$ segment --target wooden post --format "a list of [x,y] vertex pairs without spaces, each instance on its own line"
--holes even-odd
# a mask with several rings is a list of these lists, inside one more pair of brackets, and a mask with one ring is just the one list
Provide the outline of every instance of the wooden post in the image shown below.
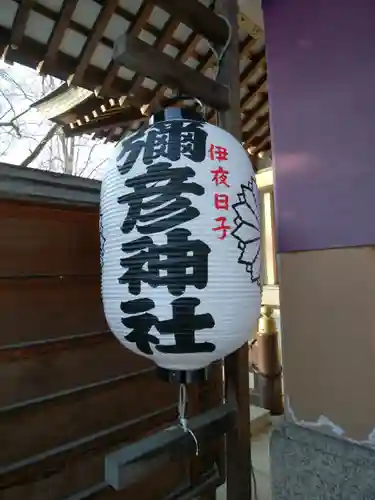
[[[251,499],[251,457],[250,434],[250,410],[248,356],[248,346],[246,345],[225,359],[225,377],[226,397],[227,401],[236,405],[238,409],[236,427],[227,433],[226,447],[227,469],[227,500],[246,500]],[[238,11],[237,0],[217,0],[217,12],[225,16],[231,27],[231,41],[221,63],[221,67],[217,82],[229,88],[229,109],[219,113],[219,125],[241,141],[240,87],[239,72],[238,27],[237,15]]]

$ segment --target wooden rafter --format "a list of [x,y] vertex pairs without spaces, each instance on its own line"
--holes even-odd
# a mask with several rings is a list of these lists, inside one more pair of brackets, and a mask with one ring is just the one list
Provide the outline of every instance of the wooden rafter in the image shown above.
[[253,139],[251,145],[257,147],[267,138],[269,137],[270,133],[269,127],[268,124],[264,124],[259,131],[259,132]]
[[264,92],[266,88],[267,76],[265,73],[259,80],[257,83],[248,87],[248,92],[241,100],[241,107],[244,111],[247,107],[253,98],[254,99],[259,93]]
[[[143,0],[142,6],[136,14],[131,13],[119,5],[116,10],[115,13],[130,23],[133,23],[138,17],[139,19],[142,17],[141,13],[143,5],[147,4],[150,0]],[[160,35],[160,29],[155,26],[151,23],[147,21],[150,16],[147,17],[143,24],[142,29],[151,33],[157,39]],[[170,44],[177,49],[180,50],[183,44],[176,39],[172,39]],[[150,15],[154,7],[155,6],[151,4],[151,10]],[[100,3],[103,3],[107,0],[100,0]]]
[[[164,28],[160,37],[155,44],[155,48],[160,51],[163,51],[166,46],[170,41],[174,32],[180,24],[176,19],[170,18],[167,22]],[[144,79],[141,75],[136,74],[132,81],[130,88],[129,93],[135,95],[141,86]],[[131,97],[130,100],[131,103]]]
[[78,64],[75,71],[68,80],[69,84],[80,85],[85,72],[90,62],[92,56],[117,6],[118,0],[107,0],[105,4],[102,8],[98,16],[92,29],[91,34],[86,41],[81,53]]
[[[194,53],[197,46],[202,39],[201,35],[197,35],[194,31],[188,38],[184,45],[179,52],[175,60],[185,63],[190,57],[194,56]],[[151,114],[162,99],[164,95],[168,88],[163,85],[158,85],[156,89],[155,93],[151,100],[147,106],[147,115]],[[214,55],[211,51],[208,56],[207,56],[198,64],[197,71],[204,73],[208,67],[212,66],[215,60]],[[160,48],[157,41],[157,47],[161,51],[164,46],[163,35],[160,40]],[[169,39],[167,43],[171,43]],[[135,92],[136,88],[132,90]]]
[[229,29],[224,19],[216,14],[210,9],[197,0],[180,1],[172,0],[152,0],[154,3],[187,26],[194,32],[208,39],[215,44],[219,46],[224,46],[228,38],[228,34]]
[[177,88],[188,95],[196,96],[209,105],[219,109],[225,109],[228,104],[227,98],[228,94],[228,89],[186,65],[176,60],[139,39],[128,35],[120,38],[116,43],[114,53],[114,58],[122,62],[126,67],[149,77],[171,88]]
[[[263,51],[250,57],[250,62],[243,71],[240,75],[240,86],[244,87],[251,78],[252,78],[259,68],[264,66],[265,62],[265,55]],[[249,48],[248,44],[245,44],[240,53],[240,58],[244,57],[249,55]],[[208,116],[208,120],[212,120],[215,111],[211,111]],[[250,89],[248,93],[245,95],[244,99],[247,99],[254,89]],[[243,100],[241,100],[241,109],[244,109]]]
[[[137,16],[133,19],[129,31],[129,33],[134,36],[138,36],[142,29],[143,29],[153,10],[153,5],[146,0],[142,5],[139,11]],[[97,93],[100,95],[108,95],[112,86],[113,81],[121,65],[119,62],[112,59],[106,71],[106,75],[103,82],[101,86],[97,88]]]
[[259,115],[263,114],[268,108],[268,96],[267,94],[263,94],[263,95],[256,105],[253,107],[249,113],[245,115],[245,117],[242,122],[242,125],[243,129],[246,129],[247,125],[252,121],[256,119]]
[[[196,47],[202,38],[202,37],[193,33],[189,37],[184,47],[180,52],[176,59],[184,63],[191,57]],[[204,73],[216,63],[216,58],[213,52],[210,50],[198,65],[196,70],[202,73]],[[148,105],[148,109],[147,114],[151,114],[157,105],[162,99],[167,89],[164,85],[159,85],[155,94]],[[239,49],[241,58],[249,55],[256,42],[250,35],[244,41],[240,43]],[[213,114],[210,114],[209,119],[213,119]]]
[[[123,18],[134,26],[135,22],[140,28],[148,32],[157,38],[159,38],[161,34],[161,30],[148,21],[154,5],[148,3],[152,0],[144,0],[138,13],[134,14],[126,10],[119,5],[115,9],[114,13]],[[49,19],[55,23],[58,23],[60,19],[62,11],[56,12],[51,10],[43,4],[34,2],[33,10],[39,14]],[[92,29],[90,29],[70,18],[70,28],[86,38],[90,36]],[[185,43],[173,38],[168,43],[179,51],[184,51]],[[113,48],[113,42],[103,35],[100,41],[103,45],[109,48]],[[200,62],[203,56],[194,51],[191,56]],[[106,5],[104,0],[95,0],[102,5]],[[108,87],[106,92],[101,92],[106,95],[110,94]],[[148,14],[143,16],[143,13],[148,10]],[[251,44],[257,41],[254,38]],[[249,37],[246,42],[250,42]],[[109,72],[107,67],[106,74]],[[149,9],[145,8],[149,5]],[[63,8],[65,4],[61,7]]]
[[[93,90],[96,94],[74,107],[74,113],[59,118],[66,124],[76,119],[74,133],[87,133],[91,127],[90,122],[95,120],[95,132],[101,126],[105,131],[104,136],[110,139],[135,128],[122,116],[123,109],[134,108],[134,116],[140,117],[139,108],[149,114],[154,111],[157,105],[165,105],[168,100],[166,96],[169,89],[182,91],[170,80],[164,84],[159,80],[153,90],[148,89],[143,76],[137,71],[131,80],[125,79],[119,71],[121,62],[112,60],[104,71],[92,61],[93,54],[99,44],[112,50],[114,42],[104,32],[114,13],[130,24],[128,31],[138,38],[142,30],[157,38],[151,48],[162,54],[168,44],[179,52],[171,60],[180,62],[188,72],[192,69],[186,63],[190,58],[196,63],[191,65],[203,75],[216,64],[216,56],[210,48],[203,53],[197,46],[204,37],[216,41],[212,44],[219,50],[228,36],[227,23],[197,0],[181,4],[172,0],[143,0],[136,14],[125,9],[127,4],[112,0],[93,0],[102,7],[92,29],[72,17],[79,0],[64,0],[59,10],[52,10],[47,4],[25,0],[18,0],[18,11],[14,20],[12,36],[7,28],[0,27],[0,46],[6,47],[8,60],[13,60],[31,66],[40,63],[38,70],[64,80],[70,75],[70,82]],[[267,82],[264,50],[258,50],[262,46],[259,36],[250,31],[248,36],[242,37],[239,46],[241,67],[245,64],[240,77],[241,87],[246,90],[241,100],[243,139],[245,144],[258,149],[257,138],[262,134],[264,122],[268,121]],[[54,25],[47,43],[38,42],[36,38],[31,39],[24,34],[27,20],[32,10],[52,21]],[[79,58],[69,56],[61,46],[68,28],[87,38]],[[158,16],[155,5],[172,15],[162,27],[153,24],[153,13]],[[177,31],[180,21],[194,30],[183,43]],[[108,114],[108,97],[120,98],[115,107],[128,104],[114,114]],[[10,50],[10,39],[17,42],[18,50]],[[208,120],[213,121],[216,114],[210,110]],[[215,21],[211,22],[207,32],[207,18]],[[102,112],[99,106],[106,106],[106,111]],[[104,98],[103,102],[96,100]]]
[[[129,32],[133,32],[135,36],[139,35],[140,31],[144,30],[148,32],[158,39],[161,35],[161,30],[150,23],[148,21],[154,7],[150,0],[144,0],[137,14],[130,13],[119,5],[115,8],[114,13],[123,18],[131,24]],[[104,96],[118,93],[116,75],[121,65],[112,60],[105,72],[105,78],[100,81],[95,90],[97,94]],[[33,10],[39,14],[49,19],[55,23],[59,23],[60,14],[51,10],[42,4],[34,3]],[[70,20],[69,27],[81,35],[89,39],[95,26],[91,29],[84,26],[71,19]],[[183,48],[184,44],[172,37],[168,43],[179,51]],[[100,41],[104,46],[112,50],[113,48],[113,42],[102,34]],[[191,55],[200,62],[202,56],[196,52]],[[97,0],[104,8],[106,0]],[[39,62],[44,59],[44,51],[42,56]],[[73,76],[74,70],[68,73]],[[57,66],[57,58],[53,64]]]
[[60,13],[58,21],[55,24],[47,43],[47,49],[44,58],[40,63],[37,69],[40,73],[46,74],[53,63],[65,33],[70,24],[71,18],[78,3],[78,0],[64,0]]
[[[124,111],[123,109],[120,113],[116,113],[105,115],[100,120],[91,120],[85,124],[85,133],[90,133],[95,132],[101,129],[117,127],[126,126],[137,120],[144,120],[144,118],[140,111],[134,108],[129,108],[131,109]],[[81,133],[79,130],[80,126],[74,126],[72,123],[70,127],[65,129],[67,135],[76,135]]]
[[240,42],[240,59],[247,57],[252,54],[253,49],[257,42],[257,40],[250,35],[249,34],[241,44]]
[[243,139],[245,143],[245,147],[247,148],[251,145],[254,138],[258,135],[260,131],[266,124],[268,125],[269,118],[269,114],[266,114],[259,118],[256,118],[252,127],[245,132],[243,134]]
[[258,122],[256,122],[252,128],[251,138],[244,142],[244,147],[247,149],[252,148],[258,146],[260,141],[259,138],[260,136],[263,137],[263,133],[267,130],[266,136],[269,137],[270,134],[268,122],[268,117],[267,115],[267,120],[265,124],[261,125],[260,126]]
[[[199,35],[192,33],[188,38],[185,45],[176,58],[179,61],[184,64],[191,56],[201,39]],[[168,87],[159,84],[154,95],[148,104],[147,114],[151,114],[154,110],[163,97]],[[203,73],[205,71],[200,71]]]
[[70,123],[79,117],[87,115],[93,116],[93,111],[97,105],[97,100],[94,95],[92,95],[84,101],[77,105],[74,110],[70,110],[63,114],[59,115],[58,119],[59,123],[67,124]]
[[[41,43],[26,36],[24,37],[17,55],[17,62],[26,66],[32,67],[36,67],[36,62],[43,60],[45,46]],[[49,74],[61,80],[65,81],[68,75],[74,73],[76,65],[75,59],[71,56],[59,52],[56,56],[55,62]],[[103,80],[105,75],[105,71],[91,65],[87,69],[85,75],[85,87],[89,89],[94,90]],[[112,95],[116,96],[120,96],[127,92],[127,86],[125,81],[117,77],[113,82],[112,91]],[[8,38],[8,31],[0,26],[0,46],[6,45]]]
[[[19,5],[17,11],[13,24],[10,38],[9,42],[4,51],[3,56],[4,60],[8,62],[12,62],[9,58],[10,52],[18,49],[23,39],[27,21],[34,2],[33,0],[21,0]],[[1,6],[0,11],[1,13]]]
[[[159,28],[148,22],[149,15],[142,21],[139,16],[140,16],[143,6],[146,5],[149,0],[143,0],[141,7],[136,14],[129,12],[122,7],[117,6],[114,13],[132,25],[140,18],[141,29],[146,31],[156,38],[160,37],[161,31]],[[37,13],[56,23],[58,22],[60,16],[60,12],[53,11],[41,3],[33,3],[33,10]],[[74,31],[86,38],[90,37],[92,30],[84,25],[79,23],[73,19],[70,19],[70,28]],[[100,43],[107,48],[113,50],[113,41],[103,34],[100,40]],[[170,44],[179,51],[182,47],[184,43],[172,37]],[[104,6],[107,0],[96,0],[96,2]],[[150,5],[150,14],[152,11],[154,5]],[[197,52],[193,57],[200,57]]]
[[260,144],[256,147],[253,149],[252,154],[255,155],[259,154],[260,152],[265,151],[268,149],[269,149],[271,143],[269,130],[267,134],[265,134],[264,138]]
[[248,81],[249,81],[259,68],[261,68],[265,67],[266,60],[264,51],[261,51],[252,58],[251,61],[240,75],[240,85],[242,86],[246,85]]

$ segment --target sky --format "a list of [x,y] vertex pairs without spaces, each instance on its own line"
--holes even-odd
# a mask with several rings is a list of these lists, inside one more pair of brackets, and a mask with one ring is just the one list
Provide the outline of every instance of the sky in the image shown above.
[[[61,84],[60,80],[52,79],[43,83],[43,79],[36,71],[18,64],[9,65],[0,60],[0,123],[9,122],[14,116],[28,109],[31,103],[48,93]],[[16,122],[19,127],[21,137],[17,136],[16,131],[9,127],[0,126],[0,161],[18,165],[26,158],[48,131],[53,124],[38,111],[31,109]],[[113,154],[114,144],[105,144],[101,141],[93,141],[88,136],[75,139],[75,174],[86,177],[101,178],[107,160]],[[38,159],[31,164],[31,168],[40,168],[62,172],[62,163],[61,142],[58,138],[54,138]]]

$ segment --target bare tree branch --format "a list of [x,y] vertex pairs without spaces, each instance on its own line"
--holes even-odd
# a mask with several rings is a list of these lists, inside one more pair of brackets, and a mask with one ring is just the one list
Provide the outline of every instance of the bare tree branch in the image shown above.
[[18,81],[11,76],[8,71],[4,70],[0,70],[0,78],[5,80],[9,83],[10,83],[13,88],[18,90],[21,95],[22,95],[24,99],[29,101],[33,100],[33,96],[31,94],[27,94],[27,93],[24,89],[18,82]]
[[39,143],[33,151],[20,165],[22,167],[26,167],[30,165],[40,154],[52,138],[57,132],[59,130],[60,126],[59,124],[54,124],[49,130],[45,136]]
[[[30,107],[25,110],[17,114],[9,121],[4,121],[0,122],[0,127],[11,128],[13,128],[17,135],[21,138],[22,136],[20,129],[20,128],[17,123],[17,120],[27,113],[30,109]],[[12,107],[11,103],[9,103],[11,108],[13,108]]]
[[107,158],[104,158],[91,170],[87,177],[90,178],[101,166],[103,166],[107,160]]
[[111,145],[106,146],[87,137],[67,137],[58,125],[51,126],[47,119],[40,114],[34,104],[39,99],[57,88],[60,84],[59,80],[49,76],[42,77],[32,72],[32,70],[15,65],[11,67],[0,70],[0,157],[6,157],[7,161],[20,162],[21,156],[21,166],[31,166],[45,170],[56,171],[79,176],[89,177],[98,176],[99,169],[105,162],[108,156],[107,150]]
[[[92,156],[95,150],[98,145],[98,143],[91,145],[89,152],[85,165],[83,167],[78,173],[79,176],[82,176],[86,170],[88,166],[90,166],[92,160]],[[78,160],[78,156],[77,159]],[[78,163],[78,161],[76,162]]]
[[12,128],[20,139],[22,136],[20,130],[15,121],[12,120],[8,122],[0,122],[0,127],[8,128]]

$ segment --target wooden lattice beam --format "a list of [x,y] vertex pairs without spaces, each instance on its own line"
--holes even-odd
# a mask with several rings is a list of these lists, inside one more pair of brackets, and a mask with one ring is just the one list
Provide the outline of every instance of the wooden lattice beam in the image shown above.
[[243,71],[240,76],[240,85],[243,86],[247,84],[247,83],[257,71],[260,68],[264,68],[266,64],[265,52],[263,50],[252,57],[251,61]]
[[[45,45],[25,35],[20,45],[20,49],[17,53],[17,62],[28,67],[35,67],[38,61],[43,60],[45,51]],[[75,58],[59,51],[49,73],[50,75],[59,79],[65,81],[69,75],[74,73],[76,66],[76,62]],[[85,78],[84,87],[90,90],[95,90],[103,81],[106,75],[106,71],[92,65],[89,65],[85,73]],[[130,83],[116,76],[111,89],[111,96],[118,97],[127,93]],[[9,30],[0,26],[0,47],[7,45],[9,38]],[[150,91],[143,88],[143,103],[148,101],[151,97]]]
[[[145,28],[146,23],[150,16],[153,10],[154,6],[146,0],[142,5],[136,17],[132,21],[131,25],[128,32],[133,36],[137,36],[140,34],[141,30]],[[119,62],[112,59],[106,71],[106,75],[102,84],[102,85],[97,88],[96,92],[100,95],[106,95],[110,94],[111,87],[121,65]]]
[[261,78],[254,84],[249,86],[248,88],[248,92],[241,100],[241,109],[245,110],[251,101],[253,99],[259,94],[265,91],[266,90],[267,82],[267,75],[265,74],[261,76]]
[[[167,22],[160,37],[155,44],[155,48],[160,51],[163,51],[167,44],[169,44],[172,38],[173,34],[180,24],[179,21],[171,17]],[[144,80],[144,76],[136,74],[137,75],[133,78],[129,93],[135,95],[141,86]],[[131,97],[130,100],[131,103]]]
[[265,139],[269,138],[270,132],[268,124],[264,125],[263,125],[259,131],[258,135],[256,135],[252,141],[251,147],[259,147],[265,140]]
[[73,74],[69,77],[68,82],[70,84],[81,85],[84,74],[90,62],[92,56],[110,20],[116,9],[119,0],[107,0],[105,4],[102,8],[95,22],[90,35],[87,39],[85,44],[81,52],[78,64]]
[[[152,91],[142,86],[144,76],[137,72],[132,81],[125,80],[117,75],[120,65],[118,61],[112,61],[105,72],[90,64],[93,53],[99,43],[112,48],[113,42],[104,33],[106,26],[114,13],[131,22],[130,30],[137,36],[143,29],[158,38],[153,47],[162,52],[167,44],[180,50],[175,59],[183,64],[191,57],[197,61],[196,71],[203,73],[216,64],[216,59],[211,50],[205,55],[198,54],[196,48],[202,37],[198,30],[190,35],[185,43],[181,42],[173,37],[180,21],[193,27],[202,22],[202,16],[197,16],[197,12],[222,20],[208,8],[196,1],[182,6],[173,0],[145,0],[136,14],[129,12],[115,1],[96,0],[102,7],[92,30],[72,19],[78,0],[64,0],[59,12],[51,10],[48,6],[29,0],[19,0],[19,7],[13,26],[12,40],[19,43],[13,46],[23,45],[20,51],[10,50],[10,31],[0,27],[0,45],[7,47],[6,52],[9,61],[16,60],[24,64],[35,67],[35,61],[41,61],[38,70],[46,74],[50,74],[64,80],[71,74],[70,81],[105,95],[120,96],[135,108],[146,105],[149,113],[154,110],[158,103],[163,103],[167,88],[178,89],[174,82],[165,85],[161,83]],[[257,37],[248,35],[239,45],[241,60],[249,57],[251,61],[242,72],[240,79],[242,86],[248,86],[248,91],[241,100],[241,109],[245,114],[242,125],[246,128],[250,122],[255,121],[250,130],[245,131],[243,135],[252,146],[251,142],[259,133],[259,127],[267,111],[267,105],[263,98],[259,99],[258,95],[266,93],[266,72],[256,82],[248,85],[265,65],[264,51],[253,55]],[[53,21],[55,25],[46,45],[24,36],[25,27],[31,9]],[[68,27],[87,37],[79,62],[58,50]],[[151,24],[150,18],[155,5],[177,16],[169,19],[162,29]],[[123,128],[128,122],[124,121],[104,126],[106,130],[112,130],[112,137],[116,126]],[[256,103],[251,110],[247,110],[252,100]],[[211,111],[209,121],[213,120],[215,114]],[[81,110],[76,112],[81,116]]]
[[[143,6],[148,4],[151,0],[143,0],[141,7],[137,13],[133,13],[126,10],[122,7],[119,4],[113,13],[122,18],[131,25],[135,23],[141,16]],[[58,22],[61,11],[54,11],[47,7],[43,4],[34,2],[33,7],[33,11],[56,23]],[[86,38],[90,37],[92,29],[82,24],[71,18],[69,28]],[[148,20],[150,16],[147,16],[141,28],[157,39],[161,36],[161,29],[154,25]],[[103,33],[100,42],[103,46],[111,50],[113,49],[113,40],[109,38]],[[170,45],[179,51],[180,51],[185,43],[175,38],[171,38]],[[106,0],[95,0],[102,5],[106,4]],[[196,52],[194,56],[198,61],[201,57],[200,54]],[[154,7],[151,3],[150,8],[150,14]]]
[[[264,57],[262,53],[260,53],[255,55],[252,59],[250,63],[240,75],[240,86],[245,86],[255,73],[257,71],[261,64],[264,64]],[[214,115],[214,110],[211,110],[208,116],[208,120],[211,121]],[[241,110],[244,107],[241,102]],[[239,56],[242,57],[242,54]]]
[[[184,47],[180,52],[176,59],[184,63],[191,57],[196,47],[202,38],[201,36],[192,33],[186,42]],[[167,87],[159,85],[153,97],[147,107],[147,114],[150,115],[155,109],[157,105],[161,102],[166,91]],[[216,58],[213,52],[210,50],[202,59],[195,70],[204,73],[216,63]],[[240,54],[240,58],[246,57],[249,55],[256,42],[250,35],[239,45]],[[212,120],[213,116],[213,111],[209,116],[209,120]]]
[[[4,52],[2,56],[6,62],[12,62],[12,59],[10,57],[10,53],[17,50],[21,43],[24,36],[27,21],[34,2],[33,0],[21,0],[18,7],[15,18],[13,22],[11,33],[9,38],[9,42],[5,48]],[[2,8],[0,6],[0,13]]]
[[240,59],[241,59],[250,55],[252,55],[252,51],[257,42],[257,40],[252,37],[253,36],[248,35],[243,42],[240,43]]
[[70,25],[71,18],[78,3],[78,0],[64,0],[61,9],[58,21],[55,24],[47,43],[47,49],[44,58],[39,64],[37,69],[39,73],[47,74],[52,65],[55,61],[55,58],[66,31]]
[[225,45],[228,38],[229,29],[225,20],[210,9],[197,0],[186,0],[182,1],[170,0],[151,0],[157,5],[182,23],[191,28],[194,33],[199,34],[212,42],[216,45],[221,46]]
[[57,116],[53,119],[61,123],[68,124],[78,119],[83,116],[87,115],[91,115],[95,106],[97,106],[97,99],[92,93],[92,95],[74,107],[65,112]]
[[[191,56],[201,39],[199,35],[192,33],[188,38],[183,48],[175,59],[181,62],[185,63]],[[168,87],[159,84],[155,91],[154,95],[150,101],[147,106],[147,115],[152,114],[156,107],[162,99]]]
[[[261,125],[257,122],[256,121],[253,127],[252,126],[251,139],[244,141],[244,145],[245,149],[253,148],[258,146],[260,141],[259,139],[260,135],[263,139],[263,134],[266,129],[269,129],[268,120],[268,115],[266,116],[267,120],[266,124]],[[267,137],[268,135],[269,137],[270,133],[268,130]],[[264,116],[260,119],[263,120]]]
[[116,43],[114,51],[114,58],[122,63],[128,68],[136,72],[153,79],[158,82],[171,88],[177,88],[186,94],[196,96],[205,103],[218,109],[225,109],[228,105],[228,89],[184,64],[161,52],[141,40],[128,35],[124,35]]
[[257,103],[249,112],[250,113],[246,113],[244,118],[242,122],[242,128],[245,129],[250,122],[254,120],[260,115],[267,111],[268,107],[268,96],[265,92]]
[[263,151],[267,151],[271,146],[271,141],[269,131],[268,134],[266,134],[262,142],[256,147],[252,150],[252,154],[255,155],[256,155]]
[[257,136],[261,130],[267,123],[268,126],[269,117],[268,113],[259,118],[255,119],[255,121],[251,128],[244,132],[243,135],[243,140],[245,143],[245,147],[247,148],[251,146],[254,139]]
[[[249,91],[241,101],[241,108],[244,109],[249,103],[253,99],[261,92],[266,89],[266,75],[264,73],[257,83],[249,87]],[[199,42],[202,39],[200,35],[191,34],[186,42],[184,47],[176,58],[179,61],[184,62],[189,58]],[[143,113],[149,115],[154,112],[158,104],[162,104],[164,95],[167,87],[159,84],[150,102],[143,108]],[[252,54],[252,50],[257,41],[248,35],[240,44],[240,57],[242,58]],[[213,53],[209,51],[195,69],[203,73],[215,64],[216,59]],[[261,130],[264,118],[268,121],[268,115],[255,120],[255,129],[251,128],[251,138],[255,137]],[[253,113],[252,110],[245,113],[245,124],[249,123],[254,117],[258,116],[258,106],[256,105]],[[116,128],[113,126],[107,137],[107,141],[111,140],[115,133]],[[258,59],[252,61],[252,66],[256,72],[258,60],[263,59],[263,52]],[[210,112],[209,121],[214,122],[214,114]],[[264,101],[261,100],[260,112],[264,109]],[[249,138],[249,133],[246,137],[246,131],[243,137]]]
[[88,133],[97,132],[98,130],[126,126],[137,120],[144,120],[143,116],[139,110],[134,108],[130,108],[125,110],[122,110],[98,117],[98,119],[92,119],[87,123],[77,123],[75,127],[73,124],[65,128],[65,133],[70,136],[75,135],[80,135],[84,133]]

